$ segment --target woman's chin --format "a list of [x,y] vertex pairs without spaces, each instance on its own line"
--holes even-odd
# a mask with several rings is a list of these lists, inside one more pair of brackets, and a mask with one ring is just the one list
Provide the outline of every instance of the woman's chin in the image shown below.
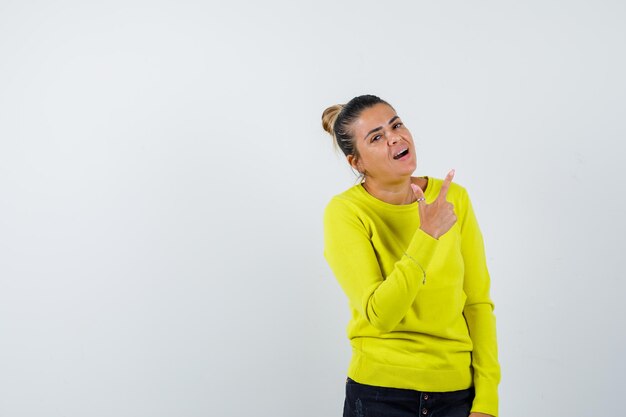
[[407,168],[400,170],[396,170],[392,173],[389,173],[389,178],[410,178],[416,169],[414,168],[407,167]]
[[410,163],[408,163],[404,166],[400,168],[399,168],[398,172],[402,175],[406,175],[411,176],[415,171],[418,165],[414,162]]

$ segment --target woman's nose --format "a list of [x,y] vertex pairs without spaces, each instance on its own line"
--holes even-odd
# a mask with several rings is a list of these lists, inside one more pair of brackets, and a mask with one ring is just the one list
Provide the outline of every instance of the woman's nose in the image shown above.
[[389,145],[393,145],[399,141],[400,140],[398,135],[394,133],[388,136],[388,143]]

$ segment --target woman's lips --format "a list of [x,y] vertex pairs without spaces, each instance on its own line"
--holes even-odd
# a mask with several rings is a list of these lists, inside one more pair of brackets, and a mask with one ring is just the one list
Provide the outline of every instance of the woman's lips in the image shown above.
[[409,150],[410,149],[406,148],[402,150],[395,154],[394,153],[393,159],[395,160],[399,160],[409,155]]

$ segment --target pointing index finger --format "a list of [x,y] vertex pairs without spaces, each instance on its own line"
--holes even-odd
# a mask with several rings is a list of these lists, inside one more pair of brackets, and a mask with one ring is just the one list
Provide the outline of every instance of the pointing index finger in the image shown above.
[[455,174],[455,170],[453,168],[447,175],[442,185],[438,198],[446,200],[445,199],[447,195],[448,190],[453,179]]

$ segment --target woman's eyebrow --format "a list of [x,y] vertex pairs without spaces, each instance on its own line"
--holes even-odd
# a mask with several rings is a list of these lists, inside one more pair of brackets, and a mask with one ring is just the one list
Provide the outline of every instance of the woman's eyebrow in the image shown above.
[[[371,130],[365,135],[364,140],[371,134],[377,131],[382,129],[382,125],[378,127]],[[397,116],[396,114],[392,119],[389,120],[388,124],[390,124],[394,122],[395,120],[399,118],[398,114]]]
[[371,130],[365,135],[364,140],[366,140],[369,135],[377,131],[382,130],[382,126],[380,126]]

